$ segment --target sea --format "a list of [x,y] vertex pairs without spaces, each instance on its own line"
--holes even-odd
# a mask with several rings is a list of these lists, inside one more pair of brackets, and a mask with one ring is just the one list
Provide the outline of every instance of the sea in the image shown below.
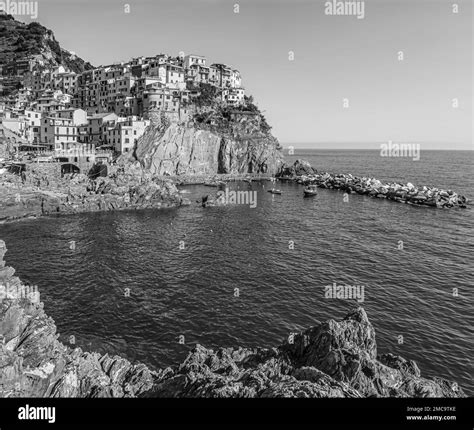
[[[340,319],[357,306],[363,306],[375,328],[379,354],[391,352],[417,362],[424,377],[442,377],[457,382],[469,396],[474,396],[474,316],[473,209],[437,209],[408,205],[357,195],[346,196],[340,191],[319,189],[317,197],[303,198],[303,186],[294,183],[275,182],[282,195],[267,193],[270,182],[235,182],[228,185],[230,191],[256,192],[256,207],[244,203],[203,209],[198,202],[202,196],[218,190],[204,186],[181,187],[192,205],[174,209],[82,214],[25,221],[0,226],[0,236],[7,244],[6,262],[26,284],[38,287],[46,311],[55,321],[62,341],[73,346],[142,362],[154,369],[179,364],[197,343],[209,348],[228,347],[273,347],[283,342],[288,336],[329,319]],[[307,160],[319,171],[369,176],[382,180],[440,187],[474,198],[473,151],[423,151],[419,159],[381,157],[378,150],[296,150],[286,161]],[[330,298],[326,293],[328,285],[364,286],[364,298]]]

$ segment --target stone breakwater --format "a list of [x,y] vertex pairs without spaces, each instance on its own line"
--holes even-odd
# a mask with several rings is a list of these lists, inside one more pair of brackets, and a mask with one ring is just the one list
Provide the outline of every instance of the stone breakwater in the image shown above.
[[135,365],[117,355],[113,357],[66,346],[59,341],[54,321],[46,315],[43,305],[39,300],[30,300],[27,295],[13,293],[24,287],[12,268],[6,267],[3,258],[6,251],[5,243],[0,240],[0,284],[9,284],[10,294],[0,299],[0,397],[134,397],[138,396],[157,397],[348,397],[357,398],[370,396],[389,397],[466,397],[456,383],[439,378],[424,378],[415,362],[393,354],[378,355],[374,329],[363,308],[356,308],[341,321],[329,320],[299,333],[291,334],[280,346],[272,348],[221,348],[214,350],[197,345],[183,362],[176,366],[154,371],[139,363]]
[[405,184],[397,183],[383,183],[375,178],[354,176],[350,174],[341,174],[319,173],[306,162],[297,160],[292,167],[285,166],[277,176],[283,180],[293,180],[304,185],[316,185],[321,188],[334,189],[343,191],[349,194],[354,193],[365,195],[376,198],[382,198],[402,203],[440,208],[451,208],[455,207],[466,208],[469,200],[464,196],[457,193],[451,190],[445,190],[433,187],[423,186],[418,187],[410,183]]
[[63,177],[56,173],[44,172],[39,168],[31,168],[26,171],[26,179],[14,174],[3,174],[0,178],[0,223],[21,219],[57,214],[71,214],[85,212],[175,207],[188,203],[181,197],[177,188],[171,180],[156,178],[137,167],[136,171],[132,169],[120,169],[106,177],[100,177],[92,181],[85,174],[67,175]]

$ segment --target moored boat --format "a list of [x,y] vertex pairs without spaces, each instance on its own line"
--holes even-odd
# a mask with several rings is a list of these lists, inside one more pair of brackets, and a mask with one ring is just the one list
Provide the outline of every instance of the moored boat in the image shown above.
[[269,193],[281,195],[282,194],[281,190],[275,189],[274,188],[267,191],[269,192]]
[[304,190],[304,196],[307,197],[316,196],[317,194],[317,187],[314,185],[308,185]]

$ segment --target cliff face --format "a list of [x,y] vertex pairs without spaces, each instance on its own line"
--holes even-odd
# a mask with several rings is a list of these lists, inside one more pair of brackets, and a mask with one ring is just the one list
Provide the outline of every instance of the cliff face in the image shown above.
[[157,397],[354,397],[466,397],[456,384],[440,378],[424,379],[416,363],[392,354],[378,355],[374,329],[363,309],[358,308],[351,312],[341,321],[330,320],[289,337],[282,345],[274,348],[221,348],[216,351],[197,345],[182,364],[175,367],[152,371],[142,364],[133,364],[123,358],[86,352],[78,348],[73,349],[59,342],[54,322],[44,311],[38,292],[22,284],[11,267],[6,267],[3,258],[6,251],[5,242],[0,240],[0,397],[131,397],[143,395]]
[[249,173],[263,173],[274,174],[280,169],[282,157],[278,148],[278,142],[273,137],[259,134],[235,135],[224,134],[216,130],[208,130],[197,127],[173,123],[166,126],[150,126],[137,144],[134,156],[144,168],[154,174],[160,175],[215,174],[226,173],[230,174]]

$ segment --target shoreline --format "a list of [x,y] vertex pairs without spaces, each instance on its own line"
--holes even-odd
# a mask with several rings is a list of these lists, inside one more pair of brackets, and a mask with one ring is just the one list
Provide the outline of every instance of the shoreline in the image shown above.
[[380,199],[385,199],[400,203],[435,208],[467,208],[470,202],[467,198],[452,191],[427,186],[417,187],[410,183],[383,183],[375,178],[354,176],[350,174],[340,174],[320,173],[307,162],[298,160],[291,166],[285,164],[275,176],[264,174],[216,174],[169,176],[154,175],[138,166],[132,165],[117,167],[111,165],[111,171],[107,176],[91,179],[82,174],[59,176],[59,166],[30,164],[24,178],[12,173],[3,174],[0,178],[0,225],[8,223],[41,218],[46,216],[126,210],[173,208],[190,205],[190,201],[182,196],[178,187],[200,185],[217,188],[228,183],[241,181],[249,183],[267,181],[293,182],[304,186],[315,185],[320,188],[339,190],[345,192],[345,200],[351,194],[358,194]]
[[298,333],[290,333],[283,343],[273,348],[251,348],[239,347],[208,349],[198,344],[189,353],[184,362],[162,369],[152,370],[142,363],[134,364],[121,357],[88,352],[62,344],[54,322],[45,312],[36,287],[33,296],[28,293],[31,289],[14,276],[15,270],[5,265],[4,256],[7,250],[4,242],[0,239],[0,285],[9,285],[9,294],[0,296],[0,353],[2,365],[2,377],[0,385],[0,397],[269,397],[345,397],[349,398],[380,397],[443,397],[448,398],[467,397],[457,383],[441,378],[423,378],[415,362],[390,353],[378,354],[374,329],[363,308],[357,307],[339,321],[329,320]]

